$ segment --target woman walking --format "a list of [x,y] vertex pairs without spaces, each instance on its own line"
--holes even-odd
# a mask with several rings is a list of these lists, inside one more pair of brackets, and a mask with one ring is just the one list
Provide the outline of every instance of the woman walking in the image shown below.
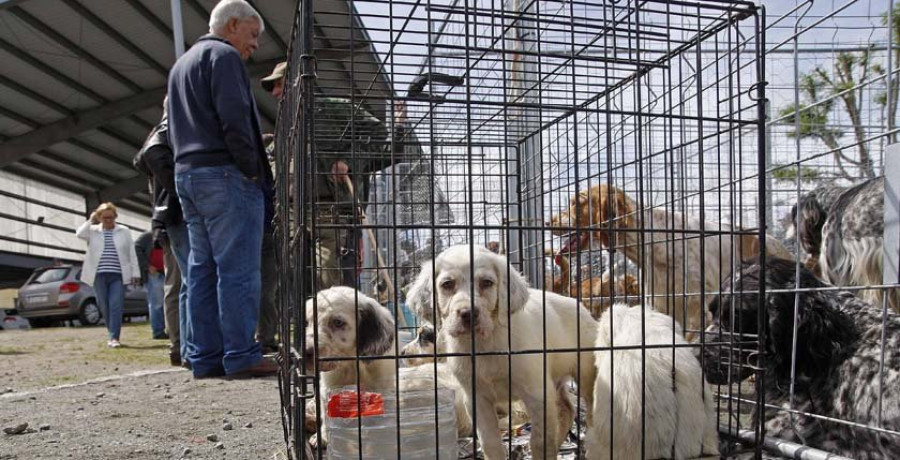
[[117,214],[116,207],[111,203],[103,203],[91,214],[90,219],[81,225],[76,232],[76,236],[86,241],[88,246],[81,274],[81,281],[93,286],[97,297],[97,301],[107,327],[109,336],[107,347],[116,348],[121,346],[119,341],[124,307],[125,285],[138,284],[140,271],[133,240],[128,229],[116,224]]

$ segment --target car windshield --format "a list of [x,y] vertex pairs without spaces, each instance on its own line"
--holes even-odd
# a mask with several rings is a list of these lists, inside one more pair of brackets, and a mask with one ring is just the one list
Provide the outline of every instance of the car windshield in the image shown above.
[[29,284],[44,284],[59,281],[64,279],[69,271],[69,267],[64,267],[60,268],[51,268],[43,269],[35,275]]

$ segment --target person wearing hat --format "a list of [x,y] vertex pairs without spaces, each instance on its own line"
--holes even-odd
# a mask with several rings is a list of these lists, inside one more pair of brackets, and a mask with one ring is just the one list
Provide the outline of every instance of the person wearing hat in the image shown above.
[[[276,269],[276,259],[274,239],[274,226],[264,233],[262,242],[261,265],[261,298],[258,323],[255,334],[256,341],[260,344],[264,353],[273,353],[278,351],[279,347],[275,337],[278,326],[278,316],[275,294],[277,282]],[[275,98],[280,101],[283,95],[287,62],[281,62],[276,65],[271,74],[260,79],[261,86]],[[263,136],[267,157],[274,174],[274,135],[267,134]]]
[[276,65],[271,74],[261,79],[261,86],[275,98],[280,101],[283,95],[284,87],[284,82],[287,66],[287,62],[281,62]]
[[[360,265],[360,250],[359,213],[353,211],[356,206],[363,208],[368,200],[368,178],[371,173],[391,166],[393,158],[403,161],[399,152],[391,152],[390,147],[408,144],[405,104],[397,101],[394,122],[393,144],[389,142],[387,126],[358,101],[337,97],[317,96],[314,104],[316,157],[313,172],[310,176],[313,208],[310,214],[319,227],[314,241],[310,241],[317,267],[315,291],[339,285],[357,287],[357,269]],[[271,74],[261,79],[262,87],[280,101],[284,94],[287,63],[283,62],[275,66]],[[307,230],[311,229],[311,222],[306,222]],[[273,150],[273,141],[269,150]]]

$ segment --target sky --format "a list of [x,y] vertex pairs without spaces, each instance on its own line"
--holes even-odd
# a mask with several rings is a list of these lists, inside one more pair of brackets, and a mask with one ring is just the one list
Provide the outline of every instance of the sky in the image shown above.
[[[484,225],[476,239],[494,240],[500,232],[486,227],[522,217],[545,219],[565,206],[570,195],[600,180],[614,183],[635,195],[642,189],[646,203],[698,214],[703,207],[707,220],[756,225],[759,210],[754,179],[728,183],[759,171],[756,131],[751,126],[729,137],[726,124],[707,122],[670,123],[661,118],[638,122],[625,115],[602,119],[604,111],[633,111],[636,105],[633,86],[606,104],[590,106],[599,113],[584,112],[550,124],[562,111],[555,107],[583,101],[607,86],[606,76],[618,81],[631,71],[612,72],[599,61],[586,60],[571,72],[550,72],[563,60],[546,57],[550,52],[571,53],[571,43],[588,44],[608,12],[578,3],[542,2],[542,75],[545,79],[540,96],[540,121],[548,127],[540,133],[541,171],[527,173],[520,190],[510,191],[505,177],[517,152],[500,148],[470,149],[427,145],[448,140],[515,140],[529,125],[520,118],[537,112],[503,106],[515,91],[516,62],[498,60],[496,49],[515,50],[514,34],[501,31],[511,17],[512,1],[488,0],[467,3],[442,0],[427,2],[354,2],[399,95],[405,95],[408,82],[422,71],[426,54],[432,53],[432,69],[458,75],[471,62],[467,87],[454,88],[447,95],[450,99],[479,101],[471,106],[450,103],[430,108],[426,103],[410,103],[411,118],[423,120],[417,132],[436,162],[437,185],[445,191],[458,224]],[[765,1],[767,94],[773,114],[794,104],[795,79],[817,67],[831,68],[836,50],[885,45],[888,37],[880,16],[894,0],[820,2]],[[755,79],[751,60],[752,42],[733,55],[732,64],[749,66],[739,70],[728,69],[712,38],[703,43],[702,66],[721,65],[696,73],[694,54],[674,59],[669,66],[675,74],[652,70],[642,83],[641,98],[645,113],[696,116],[700,100],[707,116],[728,118],[728,110],[741,109],[734,119],[755,120],[755,107],[748,95]],[[818,140],[797,142],[787,134],[791,127],[775,125],[769,136],[771,163],[780,164],[811,157],[826,149]],[[595,45],[595,57],[653,60],[668,43],[647,33],[638,53],[624,35],[606,43],[605,50]],[[648,14],[641,18],[643,30],[667,33],[673,41],[693,35],[698,21],[688,16]],[[768,219],[783,219],[797,197],[794,183],[772,181]],[[863,90],[863,113],[869,122],[877,122],[879,113],[870,98],[882,88],[874,82]],[[543,197],[538,215],[516,216],[518,202],[528,202],[527,195]],[[744,20],[736,37],[718,34],[719,47],[752,35],[751,20]],[[699,131],[723,133],[704,142],[702,164],[697,141]],[[829,157],[803,163],[831,171]],[[838,127],[849,123],[838,109],[830,121]],[[462,229],[449,239],[463,241],[473,236]],[[464,11],[485,13],[469,16],[468,28],[461,24]],[[881,142],[871,141],[873,151],[880,151]],[[793,54],[795,30],[799,54]],[[609,164],[616,165],[615,173],[606,173]],[[570,7],[576,22],[567,21]],[[777,224],[770,224],[776,234],[782,233]],[[672,30],[661,29],[668,20]],[[609,51],[614,42],[619,54]],[[853,143],[847,135],[841,143]],[[619,26],[633,30],[635,24]]]

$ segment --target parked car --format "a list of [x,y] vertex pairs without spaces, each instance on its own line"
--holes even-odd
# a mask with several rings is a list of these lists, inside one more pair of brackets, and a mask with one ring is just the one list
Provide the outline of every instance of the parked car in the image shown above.
[[[33,326],[45,326],[60,320],[77,319],[83,325],[95,325],[100,323],[102,319],[93,288],[79,280],[81,266],[63,265],[36,269],[23,286],[19,289],[16,304],[16,311],[18,315],[29,320]],[[146,289],[142,286],[126,286],[124,317],[144,316],[148,314]]]
[[30,324],[27,320],[16,315],[12,315],[6,314],[6,310],[0,310],[0,330],[11,330],[26,329],[30,328]]

